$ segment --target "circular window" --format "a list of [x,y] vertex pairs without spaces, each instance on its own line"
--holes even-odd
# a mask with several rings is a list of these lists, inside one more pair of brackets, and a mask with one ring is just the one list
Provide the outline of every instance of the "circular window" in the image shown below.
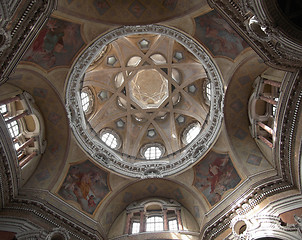
[[197,137],[201,130],[201,126],[199,122],[195,122],[191,124],[184,130],[182,139],[184,144],[186,145],[190,143]]
[[93,99],[91,90],[87,87],[84,87],[81,92],[81,102],[82,108],[85,114],[88,114],[92,112],[93,104]]
[[116,132],[111,129],[103,129],[100,133],[100,137],[103,142],[108,146],[113,149],[119,149],[121,146],[121,142],[120,138]]
[[[79,143],[95,160],[105,167],[110,161],[110,169],[119,173],[134,177],[154,177],[154,175],[167,176],[181,171],[189,167],[188,162],[193,163],[199,160],[215,142],[222,122],[223,94],[223,85],[215,65],[211,58],[199,44],[184,34],[174,29],[158,25],[146,25],[148,26],[124,27],[118,28],[102,36],[84,50],[75,63],[69,75],[66,90],[66,106],[70,119],[71,127]],[[201,86],[207,79],[210,81],[211,105],[207,105],[206,98],[199,97],[203,90]],[[99,93],[103,94],[102,101],[93,102],[94,115],[88,117],[86,111],[79,111],[80,107],[85,110],[90,108],[89,99],[100,99]],[[94,90],[90,98],[88,93],[83,95],[81,102],[75,97],[84,92],[86,88]],[[122,118],[124,123],[122,128],[115,124]],[[185,126],[187,122],[197,123],[191,126]],[[104,48],[108,50],[99,57]],[[196,144],[188,144],[194,139]],[[95,91],[98,95],[94,96]],[[98,132],[102,133],[96,136]]]
[[148,144],[144,146],[141,150],[141,155],[146,159],[150,160],[157,159],[161,158],[164,154],[165,150],[163,146],[161,144],[155,143],[153,144]]

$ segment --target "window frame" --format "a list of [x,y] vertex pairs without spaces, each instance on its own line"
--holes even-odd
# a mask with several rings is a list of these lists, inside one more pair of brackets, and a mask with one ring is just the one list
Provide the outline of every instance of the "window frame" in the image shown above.
[[[100,139],[104,144],[112,149],[116,150],[120,148],[122,144],[120,136],[112,129],[108,128],[106,128],[101,130],[99,135],[100,137]],[[102,139],[105,134],[109,134],[109,136],[112,135],[116,142],[116,146],[114,147],[112,147],[112,142],[114,141],[113,139],[109,145],[106,141],[109,137],[105,138],[107,139],[105,140]]]
[[[197,121],[196,121],[192,123],[187,126],[184,130],[182,136],[182,140],[183,144],[187,145],[189,144],[197,138],[200,133],[202,129],[202,128],[201,124]],[[199,126],[199,131],[196,135],[196,136],[192,138],[192,139],[188,141],[188,133],[189,135],[191,131],[196,127]]]
[[[143,158],[147,160],[157,160],[161,158],[165,153],[165,149],[163,145],[159,143],[150,143],[146,144],[141,148],[140,153]],[[150,150],[151,148],[155,148],[160,149],[158,150],[162,153],[158,156],[156,156],[156,151],[155,154],[155,158],[147,158],[146,155],[145,155],[149,148]],[[151,153],[150,153],[149,156],[153,154]]]
[[[148,216],[146,219],[146,232],[157,232],[164,231],[164,219],[162,215],[151,215],[153,216]],[[153,226],[153,229],[155,230],[148,230],[148,226]],[[158,224],[162,224],[161,225],[160,229],[156,229],[158,225]],[[155,220],[151,222],[147,220],[151,220],[149,219],[153,219]],[[161,221],[157,221],[160,217]]]

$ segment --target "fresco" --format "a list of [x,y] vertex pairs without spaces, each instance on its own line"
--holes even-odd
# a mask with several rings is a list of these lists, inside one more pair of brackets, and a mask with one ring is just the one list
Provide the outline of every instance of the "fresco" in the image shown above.
[[231,26],[214,11],[212,11],[204,15],[195,18],[196,28],[195,37],[201,42],[215,55],[226,56],[230,58],[235,59],[238,54],[243,50],[248,47],[248,44],[233,30]]
[[80,25],[73,23],[54,18],[50,18],[46,25],[42,28],[39,34],[25,54],[22,60],[27,61],[33,62],[39,65],[47,70],[56,66],[65,65],[70,65],[71,61],[75,54],[79,51],[81,47],[84,43],[81,36],[80,31]]
[[107,177],[108,173],[98,168],[92,163],[87,160],[86,161],[75,165],[71,165],[65,178],[58,192],[58,194],[66,200],[70,200],[79,203],[83,211],[92,214],[95,210],[97,206],[104,198],[110,191],[107,181]]
[[198,190],[204,194],[210,204],[213,205],[220,201],[222,196],[226,191],[235,187],[241,180],[241,179],[233,165],[231,160],[228,154],[221,154],[211,151],[199,164],[194,167],[195,175],[194,183],[193,184]]

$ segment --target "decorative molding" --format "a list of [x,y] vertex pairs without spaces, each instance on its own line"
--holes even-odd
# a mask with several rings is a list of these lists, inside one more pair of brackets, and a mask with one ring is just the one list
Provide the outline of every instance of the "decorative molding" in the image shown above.
[[[192,164],[199,160],[207,151],[216,139],[221,127],[223,116],[223,105],[224,93],[222,80],[218,70],[214,62],[206,51],[196,42],[188,36],[175,29],[169,27],[158,25],[147,25],[143,26],[126,26],[115,29],[105,34],[86,48],[76,61],[69,74],[66,91],[66,108],[70,122],[70,125],[77,140],[86,152],[96,161],[105,168],[130,177],[151,178],[168,176],[182,171]],[[209,117],[206,126],[196,139],[183,150],[153,161],[139,159],[120,153],[109,148],[97,138],[95,133],[85,119],[81,106],[80,92],[82,83],[82,79],[88,67],[109,43],[121,37],[134,34],[158,34],[168,36],[184,46],[189,51],[202,63],[207,72],[208,79],[211,81],[212,94]]]
[[211,221],[205,224],[201,232],[202,236],[202,239],[206,240],[210,239],[214,239],[230,227],[231,222],[235,217],[247,214],[247,213],[253,209],[264,200],[268,197],[278,193],[290,190],[294,187],[281,179],[278,180],[274,180],[272,181],[266,180],[266,183],[257,183],[251,186],[250,190],[238,197],[238,200],[232,203],[225,209],[221,213],[216,215]]
[[[15,0],[13,4],[9,1],[1,1],[0,10],[1,8],[0,14],[4,17],[0,27],[0,38],[4,38],[0,45],[0,84],[4,83],[12,72],[22,57],[28,47],[32,42],[45,22],[57,5],[57,0],[31,0],[29,1],[22,1],[25,3],[17,5]],[[15,9],[19,6],[18,10]]]
[[297,28],[288,22],[287,20],[280,12],[277,5],[277,1],[273,0],[254,0],[238,0],[240,1],[230,0],[226,1],[222,0],[208,0],[209,5],[219,12],[225,20],[229,22],[234,28],[250,45],[263,59],[268,65],[281,69],[287,70],[300,69],[302,62],[302,44],[301,40],[302,32]]
[[[270,215],[259,215],[248,218],[244,216],[238,216],[233,219],[231,223],[232,235],[227,237],[228,239],[241,240],[246,240],[259,239],[264,237],[268,237],[281,239],[292,240],[300,239],[301,237],[299,230],[300,229],[298,224],[284,224],[280,218],[276,216]],[[241,224],[243,228],[239,229]]]

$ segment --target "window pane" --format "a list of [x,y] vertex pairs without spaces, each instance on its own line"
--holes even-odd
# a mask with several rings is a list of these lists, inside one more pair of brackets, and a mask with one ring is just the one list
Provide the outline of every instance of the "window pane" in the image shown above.
[[162,231],[163,229],[163,218],[159,216],[155,216],[157,217],[149,217],[146,222],[147,223],[146,226],[146,231]]
[[5,114],[7,112],[7,108],[6,104],[2,104],[4,105],[0,105],[0,112],[1,114]]
[[169,220],[169,222],[168,220],[169,230],[174,231],[174,230],[178,230],[177,221],[176,219],[172,219],[174,220]]
[[132,234],[139,233],[140,227],[140,223],[138,222],[133,222],[132,227]]
[[114,149],[117,147],[118,143],[118,141],[116,137],[112,134],[108,132],[103,134],[102,133],[101,139],[104,143],[105,142],[106,145]]
[[209,81],[206,85],[206,94],[208,99],[210,100],[211,98],[211,85]]
[[155,146],[150,146],[152,147],[149,147],[145,150],[144,155],[146,159],[159,159],[161,157],[162,153],[161,149],[160,148]]
[[191,127],[186,134],[186,140],[187,144],[194,140],[195,139],[199,133],[201,129],[201,127],[199,123],[197,123],[191,126]]
[[82,92],[81,94],[81,98],[83,110],[84,112],[88,110],[89,106],[89,97],[87,93],[86,92]]
[[7,127],[12,138],[14,138],[20,134],[19,126],[18,125],[17,121],[13,121],[9,123],[8,122]]

